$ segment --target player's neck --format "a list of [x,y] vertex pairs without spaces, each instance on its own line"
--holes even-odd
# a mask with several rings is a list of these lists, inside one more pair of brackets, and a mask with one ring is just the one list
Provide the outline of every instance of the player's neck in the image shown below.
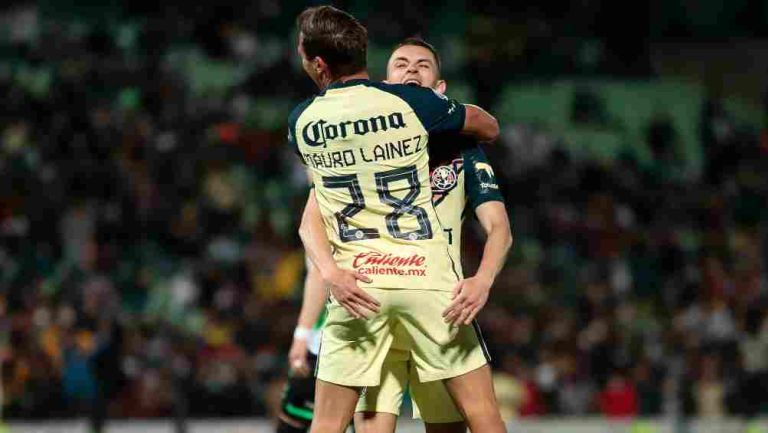
[[337,83],[341,83],[352,80],[359,79],[370,79],[368,72],[365,70],[356,73],[339,77],[330,80],[324,87],[325,88],[332,84]]

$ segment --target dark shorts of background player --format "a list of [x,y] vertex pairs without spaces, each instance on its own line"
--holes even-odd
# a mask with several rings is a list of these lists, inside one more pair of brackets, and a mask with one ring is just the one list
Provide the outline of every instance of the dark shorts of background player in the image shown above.
[[[307,377],[301,377],[293,376],[289,377],[282,399],[281,408],[284,414],[289,418],[307,426],[311,424],[313,412],[315,393],[315,378],[313,373]],[[310,371],[314,372],[316,367],[317,359],[315,355],[309,354],[308,360]]]

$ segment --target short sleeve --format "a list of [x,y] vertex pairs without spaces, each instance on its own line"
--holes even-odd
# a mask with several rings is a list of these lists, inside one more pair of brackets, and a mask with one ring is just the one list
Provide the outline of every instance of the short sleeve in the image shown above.
[[467,201],[473,210],[482,204],[489,201],[498,201],[503,202],[503,198],[493,169],[490,164],[487,157],[479,146],[475,145],[474,147],[463,149],[462,154],[464,159],[465,181]]
[[288,118],[287,137],[287,141],[289,145],[299,157],[302,163],[306,165],[306,162],[302,156],[298,146],[296,125],[300,116],[312,102],[314,97],[304,101],[295,108],[290,114]]
[[397,84],[388,84],[380,83],[377,87],[398,96],[411,106],[424,127],[429,133],[446,132],[460,132],[463,128],[466,114],[466,110],[464,105],[431,89],[422,87]]

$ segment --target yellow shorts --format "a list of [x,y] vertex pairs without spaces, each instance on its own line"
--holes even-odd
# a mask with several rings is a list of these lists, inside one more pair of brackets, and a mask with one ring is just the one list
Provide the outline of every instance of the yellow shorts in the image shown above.
[[409,388],[413,404],[413,419],[422,419],[427,423],[446,423],[459,422],[465,420],[456,406],[442,381],[419,382],[414,366],[410,359],[410,351],[392,348],[386,357],[382,372],[381,384],[377,387],[368,387],[361,396],[356,408],[356,412],[377,412],[391,413],[399,416],[405,390]]
[[380,311],[366,320],[355,319],[334,299],[329,300],[327,320],[324,327],[317,371],[317,379],[340,385],[358,387],[377,387],[381,381],[384,362],[392,346],[408,351],[415,375],[419,382],[429,382],[459,376],[487,364],[486,349],[472,326],[456,326],[445,323],[441,314],[450,303],[451,293],[446,291],[428,291],[408,289],[365,289],[368,293],[381,303]]

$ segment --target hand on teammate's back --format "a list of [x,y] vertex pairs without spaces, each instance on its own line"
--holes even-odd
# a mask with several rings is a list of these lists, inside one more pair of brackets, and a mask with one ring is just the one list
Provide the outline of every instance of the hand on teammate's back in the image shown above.
[[444,320],[448,323],[470,325],[487,301],[492,283],[478,276],[473,277],[464,279],[458,282],[453,291],[452,297],[453,301],[446,309],[443,314]]
[[329,289],[333,298],[337,300],[352,316],[358,319],[367,319],[369,315],[368,311],[375,313],[379,311],[380,303],[374,298],[357,286],[357,280],[368,283],[372,282],[370,278],[360,273],[337,268],[328,275],[323,277],[325,283]]

